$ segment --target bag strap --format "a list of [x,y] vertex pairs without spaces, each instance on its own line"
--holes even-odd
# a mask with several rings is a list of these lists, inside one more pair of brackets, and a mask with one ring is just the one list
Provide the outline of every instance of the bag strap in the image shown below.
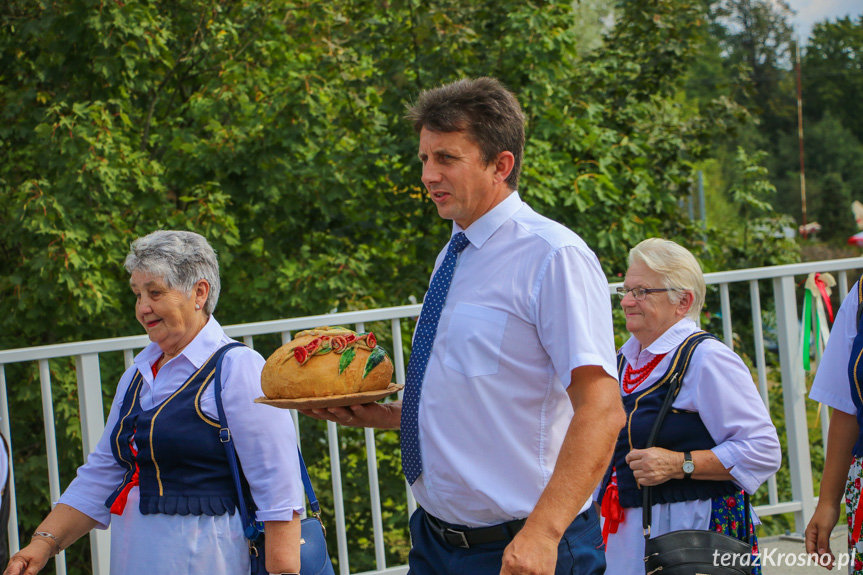
[[[257,521],[254,512],[249,512],[246,505],[240,479],[237,456],[232,436],[228,428],[221,395],[221,365],[224,353],[233,348],[245,345],[238,342],[233,342],[224,346],[216,352],[217,360],[213,384],[220,426],[219,437],[224,446],[227,455],[228,463],[237,493],[239,505],[239,510],[244,528],[244,536],[251,541],[256,541],[263,531],[262,523]],[[320,515],[320,506],[315,494],[304,460],[298,446],[298,454],[303,484],[312,514],[323,524]]]
[[241,516],[245,537],[251,541],[257,540],[262,530],[257,524],[254,512],[250,514],[246,504],[241,483],[238,465],[238,459],[232,437],[228,427],[221,394],[222,390],[221,367],[224,355],[228,350],[244,345],[238,342],[233,342],[224,346],[216,352],[218,357],[213,382],[216,405],[220,423],[219,437],[224,447],[227,457],[228,463],[237,494],[239,512]]
[[[672,365],[669,375],[670,379],[668,391],[649,435],[645,450],[654,446],[661,426],[666,416],[679,392],[683,378],[689,366],[695,347],[707,339],[719,339],[706,331],[699,331],[689,336],[679,347],[672,359]],[[652,486],[646,486],[643,491],[642,513],[644,538],[649,540],[652,520],[652,497],[653,493]],[[744,489],[744,526],[746,535],[749,540],[750,521],[749,502],[749,495]]]

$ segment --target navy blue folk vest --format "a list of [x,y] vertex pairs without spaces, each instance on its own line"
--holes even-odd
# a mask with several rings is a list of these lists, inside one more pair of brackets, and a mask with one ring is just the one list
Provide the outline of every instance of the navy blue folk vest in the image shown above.
[[[227,513],[233,514],[238,505],[236,492],[224,448],[219,439],[219,422],[205,415],[201,409],[200,398],[209,384],[219,384],[212,381],[217,361],[224,351],[224,347],[209,358],[199,370],[165,401],[149,410],[142,409],[139,394],[143,381],[140,371],[136,372],[124,397],[122,413],[111,434],[112,453],[118,464],[126,470],[123,481],[104,503],[109,508],[131,479],[137,461],[139,468],[140,511],[144,515],[158,513],[172,515],[202,515],[215,516]],[[137,457],[132,454],[129,443],[134,431]],[[251,502],[245,478],[240,474],[247,500]]]
[[[642,507],[642,492],[625,460],[627,453],[633,449],[643,449],[668,391],[674,374],[682,378],[687,368],[695,346],[706,338],[717,339],[709,333],[701,331],[689,336],[679,347],[672,360],[668,371],[650,388],[629,395],[623,398],[627,421],[618,438],[611,464],[616,468],[620,505],[625,508]],[[672,409],[667,415],[657,436],[655,446],[678,452],[712,449],[716,445],[697,413]],[[709,499],[730,495],[737,490],[733,482],[687,479],[672,479],[653,487],[653,503],[668,503]],[[619,354],[618,363],[621,375],[625,366],[625,359]]]
[[849,382],[851,390],[851,396],[856,408],[856,417],[861,433],[853,449],[853,455],[857,457],[863,456],[863,330],[861,330],[861,320],[863,320],[863,276],[860,277],[857,291],[858,299],[857,324],[857,333],[854,340],[848,366]]

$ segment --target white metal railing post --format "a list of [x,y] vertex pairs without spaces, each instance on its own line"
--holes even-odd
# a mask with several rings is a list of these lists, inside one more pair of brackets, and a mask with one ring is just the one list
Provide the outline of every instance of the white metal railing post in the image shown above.
[[339,575],[349,575],[349,561],[346,534],[346,527],[342,481],[340,467],[340,461],[338,435],[338,428],[335,422],[327,421],[327,425],[330,461],[332,478],[334,509],[337,530],[337,548],[339,563]]
[[[43,359],[38,361],[40,376],[40,382],[43,418],[48,468],[50,501],[52,509],[55,503],[60,497],[59,465],[56,443],[56,434],[49,360]],[[55,566],[57,575],[66,575],[65,551],[61,551],[55,557]]]
[[[758,280],[752,280],[749,282],[753,327],[753,336],[755,347],[755,354],[758,382],[758,387],[763,401],[769,413],[769,396],[766,378],[766,367],[760,297]],[[778,502],[778,490],[775,474],[768,478],[768,501],[770,505],[776,505]]]
[[[401,335],[401,321],[397,318],[392,320],[392,330],[394,339],[393,348],[393,357],[395,361],[395,370],[396,382],[401,385],[405,385],[405,375],[404,352]],[[417,505],[410,486],[405,479],[405,484],[407,500],[408,518],[415,512]],[[398,392],[398,400],[403,399],[404,388]]]
[[[86,461],[87,455],[93,451],[104,431],[105,424],[100,371],[98,354],[93,353],[76,356],[76,363],[77,383],[79,399],[79,412],[81,423],[83,452]],[[93,575],[110,575],[110,530],[93,529],[90,534],[92,569]]]
[[730,349],[734,350],[734,343],[732,323],[730,298],[729,293],[729,283],[720,283],[720,301],[722,317],[723,333],[723,338],[724,342]]
[[[373,428],[364,428],[364,435],[366,450],[369,484],[370,506],[372,518],[376,566],[379,571],[386,568],[382,514],[377,461],[375,436]],[[356,323],[356,331],[360,333],[365,332],[365,323]]]
[[777,332],[779,348],[788,452],[788,466],[790,471],[793,500],[801,502],[801,509],[795,512],[795,532],[802,534],[814,511],[814,492],[811,465],[806,408],[805,386],[802,377],[801,359],[798,355],[798,343],[799,331],[794,276],[784,276],[773,279],[777,322]]
[[8,473],[9,485],[11,490],[10,495],[10,511],[7,534],[10,553],[10,557],[20,549],[20,545],[18,529],[17,503],[14,476],[13,453],[8,403],[7,387],[6,383],[5,366],[0,363],[0,431],[7,440],[9,448]]

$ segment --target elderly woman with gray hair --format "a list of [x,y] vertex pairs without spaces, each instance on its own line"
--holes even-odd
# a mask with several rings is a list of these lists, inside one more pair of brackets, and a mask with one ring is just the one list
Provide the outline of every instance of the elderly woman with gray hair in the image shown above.
[[224,351],[220,381],[212,382],[217,352],[232,342],[212,315],[218,300],[220,285],[217,256],[205,239],[194,232],[158,231],[134,241],[125,263],[135,301],[135,314],[151,341],[121,378],[101,439],[55,507],[37,529],[30,543],[11,558],[5,574],[37,574],[51,557],[94,528],[111,528],[111,574],[148,575],[155,573],[226,575],[250,573],[250,550],[237,509],[238,497],[220,436],[214,386],[221,386],[225,416],[241,463],[243,481],[257,508],[257,518],[266,524],[266,569],[272,573],[298,572],[300,556],[300,514],[303,510],[303,491],[293,423],[288,412],[252,402],[260,393],[260,375],[265,359],[244,345]]
[[[642,525],[643,488],[650,485],[653,494],[651,538],[676,530],[708,530],[721,532],[741,540],[748,540],[743,528],[744,500],[741,489],[751,494],[779,468],[781,456],[778,436],[746,365],[731,349],[696,326],[707,290],[701,269],[693,254],[674,242],[655,238],[643,241],[630,251],[628,268],[623,286],[617,289],[631,338],[623,345],[618,356],[621,390],[627,421],[619,436],[609,472],[599,491],[602,495],[603,534],[607,541],[607,572],[617,575],[644,575],[645,540]],[[659,430],[655,446],[647,448],[648,438],[681,360],[676,362],[677,350],[686,350],[688,367],[682,377],[682,384]]]

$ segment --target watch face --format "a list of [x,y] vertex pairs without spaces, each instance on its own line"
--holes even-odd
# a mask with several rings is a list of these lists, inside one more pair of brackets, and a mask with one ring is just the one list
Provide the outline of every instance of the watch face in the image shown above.
[[682,468],[685,474],[686,473],[690,473],[694,472],[694,463],[691,461],[685,461],[683,464]]

